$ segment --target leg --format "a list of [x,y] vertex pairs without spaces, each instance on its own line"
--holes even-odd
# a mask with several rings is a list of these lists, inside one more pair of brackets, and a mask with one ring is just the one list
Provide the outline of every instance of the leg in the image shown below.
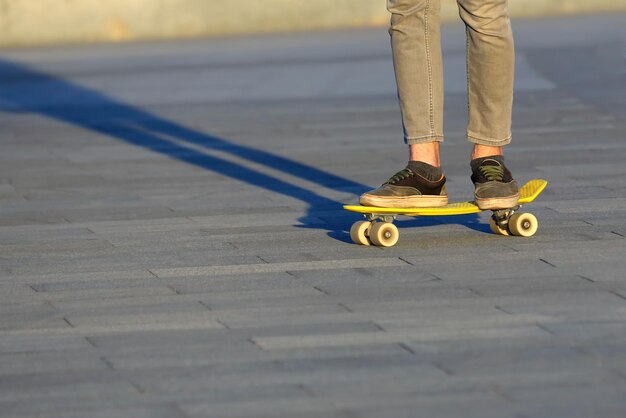
[[361,204],[371,206],[396,207],[416,207],[445,206],[448,200],[445,185],[445,178],[440,168],[439,144],[443,139],[443,76],[439,24],[440,0],[387,0],[387,8],[392,13],[390,31],[394,66],[403,125],[405,142],[409,145],[410,159],[408,166],[394,175],[380,187],[362,195],[360,199]]
[[475,143],[472,150],[471,155],[472,160],[479,158],[496,155],[501,156],[503,155],[503,146],[488,146]]
[[440,143],[436,141],[430,142],[417,144],[413,144],[409,145],[409,157],[410,161],[418,161],[423,162],[430,165],[434,167],[440,167]]
[[[438,146],[432,143],[443,141],[443,69],[440,42],[440,0],[387,0],[387,7],[391,14],[390,32],[394,67],[403,124],[405,142],[410,145],[421,144],[430,144],[419,147],[412,147],[412,159],[425,160],[432,165],[434,161],[433,154],[438,157]],[[419,159],[423,154],[425,159]]]
[[472,180],[475,185],[475,200],[481,209],[492,209],[507,208],[515,206],[519,197],[517,184],[504,164],[503,147],[511,142],[511,119],[513,96],[514,64],[514,46],[507,6],[508,0],[457,0],[460,15],[466,26],[467,46],[467,65],[469,118],[467,132],[467,139],[475,145],[472,154]]
[[469,119],[467,131],[468,140],[475,144],[494,147],[502,147],[511,141],[511,117],[513,97],[514,67],[514,45],[509,16],[508,15],[508,0],[457,0],[461,17],[466,26],[467,46],[467,66]]

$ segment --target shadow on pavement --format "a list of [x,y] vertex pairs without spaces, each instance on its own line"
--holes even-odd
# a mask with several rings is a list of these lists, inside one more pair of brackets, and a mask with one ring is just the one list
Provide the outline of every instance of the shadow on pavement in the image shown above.
[[[350,242],[348,230],[356,215],[343,212],[342,203],[250,168],[197,150],[184,145],[200,146],[208,150],[218,150],[247,160],[309,181],[330,189],[344,192],[349,189],[357,196],[371,187],[266,151],[234,143],[215,136],[194,130],[119,101],[94,90],[15,62],[0,59],[0,111],[35,113],[100,133],[111,137],[223,175],[267,190],[303,201],[309,205],[307,213],[299,219],[302,227],[328,229],[330,237],[346,242]],[[488,226],[481,224],[477,215],[445,218],[482,232],[488,230]],[[448,222],[441,218],[421,218],[417,220],[399,222],[399,226],[430,226]],[[326,222],[320,225],[319,218]]]

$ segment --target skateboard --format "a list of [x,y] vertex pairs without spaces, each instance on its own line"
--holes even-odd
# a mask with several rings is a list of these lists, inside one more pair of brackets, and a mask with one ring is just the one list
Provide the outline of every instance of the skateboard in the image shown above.
[[[362,245],[372,245],[386,247],[390,247],[396,244],[399,238],[399,232],[393,221],[400,215],[415,217],[420,216],[439,216],[462,215],[483,212],[473,201],[452,203],[442,207],[418,208],[392,208],[355,205],[345,205],[344,210],[364,214],[366,220],[354,223],[350,230],[350,236],[353,242]],[[491,231],[496,234],[529,237],[535,234],[538,228],[537,218],[533,214],[517,212],[523,204],[530,203],[541,193],[548,184],[546,180],[540,179],[534,179],[529,181],[520,188],[518,204],[514,208],[496,209],[485,209],[493,212],[489,222]]]

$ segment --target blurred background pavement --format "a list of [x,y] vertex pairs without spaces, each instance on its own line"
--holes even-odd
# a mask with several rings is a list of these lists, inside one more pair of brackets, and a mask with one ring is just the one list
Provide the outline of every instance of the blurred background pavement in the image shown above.
[[[385,6],[387,0],[239,0],[233,1],[209,0],[0,0],[0,47],[64,43],[165,39],[242,34],[365,27],[372,26],[385,26],[389,19]],[[511,0],[509,6],[511,15],[515,18],[524,17],[540,17],[579,14],[626,12],[626,0]],[[455,0],[442,0],[442,17],[444,21],[454,21],[459,17]]]

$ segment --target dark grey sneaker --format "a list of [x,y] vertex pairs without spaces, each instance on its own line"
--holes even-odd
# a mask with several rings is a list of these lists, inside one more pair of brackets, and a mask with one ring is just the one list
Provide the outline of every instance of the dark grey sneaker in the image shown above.
[[476,159],[471,161],[472,174],[471,179],[475,186],[475,202],[480,209],[505,209],[515,207],[518,203],[519,195],[519,191],[517,183],[513,178],[511,173],[504,164],[504,156],[490,156]]
[[445,186],[446,180],[442,173],[437,180],[430,180],[422,173],[416,170],[407,167],[394,175],[386,182],[378,188],[363,194],[360,198],[360,204],[365,206],[406,208],[439,207],[447,205],[448,198]]

